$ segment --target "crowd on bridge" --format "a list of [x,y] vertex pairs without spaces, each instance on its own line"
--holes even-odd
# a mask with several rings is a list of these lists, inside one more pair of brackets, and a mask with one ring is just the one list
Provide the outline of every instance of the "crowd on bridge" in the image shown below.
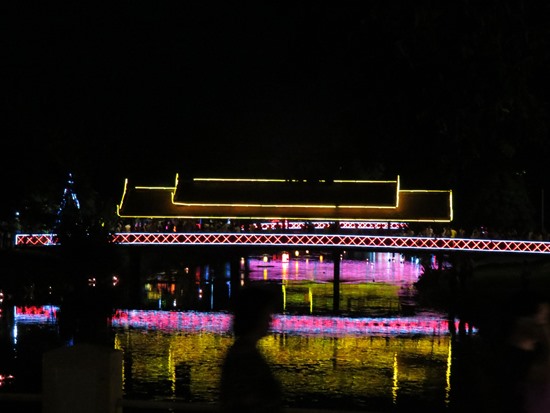
[[[217,219],[120,219],[106,229],[110,233],[190,233],[194,232],[215,233],[287,233],[332,234],[390,236],[445,238],[508,240],[539,241],[550,241],[550,235],[542,231],[490,230],[482,225],[469,230],[460,227],[456,228],[451,224],[443,223],[428,224],[424,223],[371,222],[354,222],[278,220],[265,221]],[[14,228],[3,221],[0,226],[0,249],[8,249],[15,246],[15,234],[22,233],[39,233],[35,231],[25,231],[20,228]]]
[[489,229],[484,226],[475,227],[468,231],[462,227],[456,228],[449,224],[432,224],[419,223],[415,224],[383,222],[343,222],[280,220],[264,221],[245,220],[186,219],[136,219],[118,221],[113,231],[118,232],[155,232],[159,233],[176,232],[184,233],[189,232],[235,232],[257,233],[262,232],[281,233],[338,233],[362,235],[398,236],[417,237],[455,238],[512,240],[550,241],[550,235],[539,231],[518,231],[514,229],[503,230]]

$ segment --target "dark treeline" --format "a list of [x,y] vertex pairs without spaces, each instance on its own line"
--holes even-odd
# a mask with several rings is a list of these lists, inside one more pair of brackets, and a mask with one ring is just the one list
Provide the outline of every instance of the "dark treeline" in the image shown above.
[[[545,79],[550,63],[549,5],[544,2],[508,0],[436,2],[435,1],[249,2],[211,6],[201,2],[111,8],[107,14],[98,9],[46,7],[38,13],[14,9],[6,60],[10,62],[6,94],[9,104],[5,151],[14,154],[6,190],[13,193],[2,207],[3,219],[11,219],[14,209],[30,217],[55,207],[67,172],[74,172],[82,203],[92,217],[114,215],[126,176],[161,185],[172,185],[175,173],[196,176],[225,176],[370,179],[393,178],[399,173],[406,188],[454,189],[456,227],[472,228],[482,225],[502,231],[545,232],[545,191],[550,192],[545,168],[549,152],[549,97]],[[90,36],[96,31],[100,14],[102,36]]]

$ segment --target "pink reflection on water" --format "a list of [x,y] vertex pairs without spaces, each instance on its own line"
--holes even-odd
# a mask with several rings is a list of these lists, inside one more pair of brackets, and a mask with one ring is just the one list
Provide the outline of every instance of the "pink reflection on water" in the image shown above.
[[[272,331],[276,333],[305,334],[333,337],[386,334],[393,335],[404,334],[411,335],[415,334],[440,336],[449,334],[449,324],[448,320],[438,317],[419,316],[415,317],[396,317],[378,318],[362,317],[354,318],[348,317],[275,315],[273,319]],[[154,310],[117,310],[113,322],[113,326],[140,328],[148,330],[164,330],[205,331],[217,333],[229,333],[231,325],[231,315],[223,313],[177,312]],[[458,324],[454,327],[458,328]]]
[[[440,317],[430,316],[395,317],[378,318],[364,317],[306,316],[284,315],[277,314],[273,317],[272,331],[276,333],[303,334],[309,334],[330,337],[337,337],[363,335],[397,335],[401,334],[412,335],[433,335],[440,336],[449,334],[449,321]],[[111,324],[115,327],[129,327],[150,330],[179,331],[205,331],[217,333],[230,333],[231,323],[231,314],[223,313],[166,311],[156,310],[116,310]],[[16,307],[15,317],[18,322],[35,322],[42,323],[56,321],[57,308],[50,306],[29,306],[27,307]],[[458,328],[457,321],[455,327]]]
[[[340,263],[340,282],[358,283],[365,282],[380,282],[399,285],[406,284],[411,285],[418,280],[422,270],[421,266],[416,258],[407,258],[399,253],[383,252],[385,253],[370,253],[367,258],[362,260],[352,259],[342,259]],[[321,282],[329,282],[334,280],[334,263],[325,257],[295,255],[289,253],[287,262],[283,256],[270,256],[266,255],[262,257],[249,259],[248,264],[250,272],[249,276],[251,280],[303,280]]]

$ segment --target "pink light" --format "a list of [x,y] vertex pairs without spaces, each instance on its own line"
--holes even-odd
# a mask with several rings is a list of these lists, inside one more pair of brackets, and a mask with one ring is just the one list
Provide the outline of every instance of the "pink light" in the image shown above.
[[[272,324],[272,331],[276,333],[315,334],[327,336],[345,336],[387,334],[393,335],[402,334],[446,335],[450,333],[448,321],[440,318],[426,317],[406,317],[374,319],[370,318],[356,318],[321,316],[309,316],[275,315]],[[230,333],[231,315],[223,313],[177,312],[146,310],[118,310],[113,319],[113,326],[168,330],[205,331],[220,333]]]
[[15,320],[22,322],[48,322],[56,320],[59,307],[55,306],[16,306],[14,316]]
[[[434,317],[421,317],[371,318],[358,317],[360,318],[324,316],[301,316],[276,314],[273,318],[272,329],[273,333],[306,334],[329,336],[383,335],[417,334],[443,336],[450,334],[449,323],[446,319]],[[217,333],[230,333],[232,315],[224,313],[164,311],[152,310],[119,310],[115,312],[111,323],[115,327],[128,327],[157,330],[207,331]],[[15,318],[21,322],[49,322],[56,321],[58,308],[53,306],[16,307]],[[458,322],[455,322],[455,329],[458,329]],[[476,332],[475,328],[471,331]]]
[[[368,230],[383,229],[390,229],[395,230],[408,228],[408,224],[404,223],[390,222],[392,223],[384,222],[371,222],[351,221],[339,222],[339,228],[344,230],[351,229],[364,229]],[[324,230],[330,228],[333,222],[328,221],[312,221],[308,224],[304,221],[291,221],[287,223],[287,229],[294,230],[302,230],[306,229],[308,225],[312,226],[315,230]],[[263,230],[272,230],[270,231],[280,230],[282,226],[281,222],[262,222],[259,224],[253,224],[254,228],[260,228]]]
[[5,374],[0,374],[0,387],[1,387],[5,384],[15,378],[14,377],[14,376],[10,374],[4,375]]
[[48,246],[57,244],[57,234],[16,234],[15,239],[15,244],[18,246],[26,245],[29,246]]
[[[550,254],[550,242],[543,241],[499,240],[419,237],[356,235],[315,234],[280,234],[258,233],[116,233],[111,235],[111,242],[116,244],[139,245],[233,245],[250,245],[295,247],[316,246],[365,248],[389,250],[410,249],[433,251],[437,250],[452,251],[506,252],[546,254]],[[55,234],[17,234],[16,241],[17,246],[27,245],[36,246],[57,245]]]

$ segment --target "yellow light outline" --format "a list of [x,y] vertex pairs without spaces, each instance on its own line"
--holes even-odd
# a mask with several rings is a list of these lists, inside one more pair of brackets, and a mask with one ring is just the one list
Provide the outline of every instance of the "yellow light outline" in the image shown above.
[[236,204],[214,203],[186,203],[173,201],[173,205],[192,207],[230,207],[253,208],[313,208],[336,209],[342,208],[343,209],[396,209],[396,206],[386,206],[364,205],[327,205],[319,204],[321,205],[293,204],[242,204],[234,203]]
[[[334,180],[335,183],[396,183],[396,206],[342,205],[304,205],[282,204],[227,204],[189,203],[175,202],[174,198],[179,184],[179,174],[176,174],[174,187],[166,186],[136,186],[135,190],[153,190],[170,191],[172,205],[186,207],[219,207],[242,208],[277,208],[332,209],[368,209],[381,210],[398,209],[400,196],[401,193],[449,193],[449,219],[409,219],[405,217],[381,219],[385,222],[421,222],[448,223],[453,221],[454,215],[452,190],[400,190],[400,176],[395,180],[376,181],[372,180]],[[120,202],[117,206],[117,216],[124,218],[142,218],[157,219],[161,218],[184,219],[239,219],[243,220],[250,219],[273,219],[304,220],[304,217],[287,216],[283,217],[279,215],[273,216],[259,216],[253,215],[249,216],[223,215],[124,215],[120,212],[125,201],[128,190],[128,179],[125,178],[123,194]],[[259,179],[245,178],[193,178],[194,181],[247,182],[308,182],[305,180]],[[376,222],[382,220],[378,218],[346,218],[322,216],[318,217],[308,217],[307,219],[313,221],[321,220],[338,221]],[[327,182],[324,180],[318,181],[316,180],[312,182]]]
[[[286,179],[278,179],[248,178],[193,178],[193,181],[210,182],[268,182],[309,183],[307,182],[316,183],[327,183],[329,181],[325,180],[314,180]],[[334,180],[330,181],[330,182],[337,183],[378,183],[382,184],[393,183],[398,183],[399,179],[395,180]]]
[[118,216],[122,216],[120,214],[120,209],[121,209],[124,202],[127,190],[128,181],[127,177],[124,181],[123,193],[119,204],[117,204],[117,211],[116,211]]
[[[397,192],[396,195],[396,204],[392,206],[362,205],[342,205],[334,204],[324,205],[284,204],[261,204],[217,203],[194,203],[178,202],[174,201],[174,197],[172,197],[172,203],[176,205],[194,207],[205,207],[209,206],[216,207],[241,207],[248,208],[252,207],[265,208],[330,208],[335,209],[339,208],[350,209],[354,208],[363,209],[395,209],[398,207],[399,193],[399,175],[396,180],[334,180],[333,183],[347,183],[360,184],[364,183],[379,184],[396,183]],[[324,183],[328,181],[324,180],[302,180],[247,178],[193,178],[193,182],[258,182],[303,183],[311,182],[316,183]],[[176,175],[176,190],[178,182],[178,175]]]
[[[122,218],[134,218],[157,219],[224,219],[247,220],[256,220],[260,219],[265,220],[303,220],[307,218],[290,216],[286,217],[280,216],[247,216],[225,215],[121,215],[118,212],[118,216]],[[408,219],[404,217],[383,219],[379,218],[356,218],[330,217],[322,216],[320,217],[308,217],[307,220],[312,221],[320,221],[343,222],[351,221],[352,222],[377,222],[381,221],[388,222],[420,222],[443,223],[448,223],[452,220],[439,218],[435,219]]]

